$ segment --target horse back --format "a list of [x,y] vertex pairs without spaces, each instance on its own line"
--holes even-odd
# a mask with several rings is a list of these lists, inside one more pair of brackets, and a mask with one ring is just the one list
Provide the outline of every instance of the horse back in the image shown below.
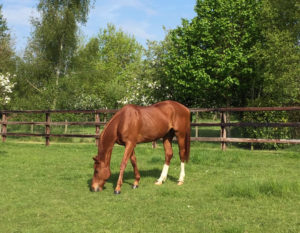
[[177,102],[171,101],[163,101],[147,107],[143,107],[134,105],[127,105],[123,107],[120,111],[118,115],[118,135],[119,141],[126,143],[128,141],[136,140],[136,143],[145,142],[149,142],[165,136],[171,129],[178,130],[185,130],[186,127],[189,127],[190,122],[189,121],[190,116],[189,109]]

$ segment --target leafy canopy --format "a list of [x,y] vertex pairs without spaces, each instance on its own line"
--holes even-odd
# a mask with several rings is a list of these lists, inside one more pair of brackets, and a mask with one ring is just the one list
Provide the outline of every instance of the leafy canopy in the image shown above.
[[230,0],[226,1],[218,0],[198,0],[196,4],[195,9],[197,16],[190,21],[186,20],[182,20],[182,25],[170,31],[170,38],[171,42],[168,51],[163,57],[163,61],[165,68],[165,78],[162,78],[162,86],[172,94],[172,98],[176,99],[190,106],[202,106],[239,105],[244,104],[246,96],[244,95],[248,85],[244,84],[250,82],[253,74],[253,67],[250,62],[253,56],[252,48],[255,44],[259,36],[259,31],[256,18],[257,18],[258,1],[254,0]]

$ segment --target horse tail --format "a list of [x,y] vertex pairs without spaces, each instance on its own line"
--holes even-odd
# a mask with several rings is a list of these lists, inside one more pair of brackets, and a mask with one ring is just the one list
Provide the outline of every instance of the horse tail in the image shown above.
[[190,154],[190,122],[188,122],[188,126],[186,127],[185,142],[185,161],[188,162]]

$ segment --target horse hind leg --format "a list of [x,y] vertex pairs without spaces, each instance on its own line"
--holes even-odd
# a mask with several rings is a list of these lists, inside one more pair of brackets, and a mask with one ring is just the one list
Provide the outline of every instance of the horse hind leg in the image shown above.
[[135,153],[133,150],[131,157],[130,156],[132,167],[133,165],[133,168],[135,176],[135,180],[132,187],[134,189],[138,188],[139,183],[140,179],[140,174],[138,170],[136,158]]
[[170,132],[163,140],[164,147],[165,153],[165,163],[163,167],[163,169],[160,177],[155,183],[156,185],[160,185],[164,182],[166,181],[169,167],[171,159],[172,159],[173,155],[172,144],[173,132]]
[[177,184],[180,185],[182,185],[184,182],[185,172],[185,168],[184,170],[185,163],[183,162],[181,162],[181,169],[179,179]]
[[179,152],[180,159],[181,161],[180,174],[177,185],[182,185],[184,183],[185,171],[185,156],[186,150],[185,143],[185,135],[183,136],[179,134],[177,135],[176,135],[178,140]]

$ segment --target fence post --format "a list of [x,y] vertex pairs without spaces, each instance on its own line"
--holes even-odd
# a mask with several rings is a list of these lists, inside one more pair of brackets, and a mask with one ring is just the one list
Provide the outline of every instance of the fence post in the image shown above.
[[46,113],[46,123],[45,128],[46,138],[45,136],[46,142],[46,146],[49,146],[50,144],[50,119],[51,121],[50,117],[50,113]]
[[[221,130],[220,135],[221,139],[226,139],[226,128],[225,126],[221,126]],[[226,112],[221,112],[221,124],[226,123]],[[222,141],[221,144],[221,148],[223,151],[226,150],[226,142]]]
[[5,113],[3,113],[2,116],[2,125],[1,129],[2,135],[2,142],[5,142],[6,141],[7,125],[7,117]]
[[157,148],[157,141],[152,141],[152,147],[153,149]]
[[66,118],[65,121],[64,133],[67,134],[68,128],[68,120]]
[[108,114],[104,113],[104,120],[103,118],[105,125],[107,122],[107,115]]
[[30,126],[31,132],[33,135],[34,129],[34,123],[32,119],[31,121],[31,125]]
[[[198,126],[196,126],[195,129],[195,136],[197,139],[198,135]],[[198,112],[196,112],[195,123],[199,122],[198,121]]]
[[[96,131],[95,131],[98,136],[100,135],[100,124],[96,124],[99,123],[100,123],[100,114],[98,113],[96,114],[95,115]],[[98,145],[99,139],[95,138],[95,141],[97,147]]]

